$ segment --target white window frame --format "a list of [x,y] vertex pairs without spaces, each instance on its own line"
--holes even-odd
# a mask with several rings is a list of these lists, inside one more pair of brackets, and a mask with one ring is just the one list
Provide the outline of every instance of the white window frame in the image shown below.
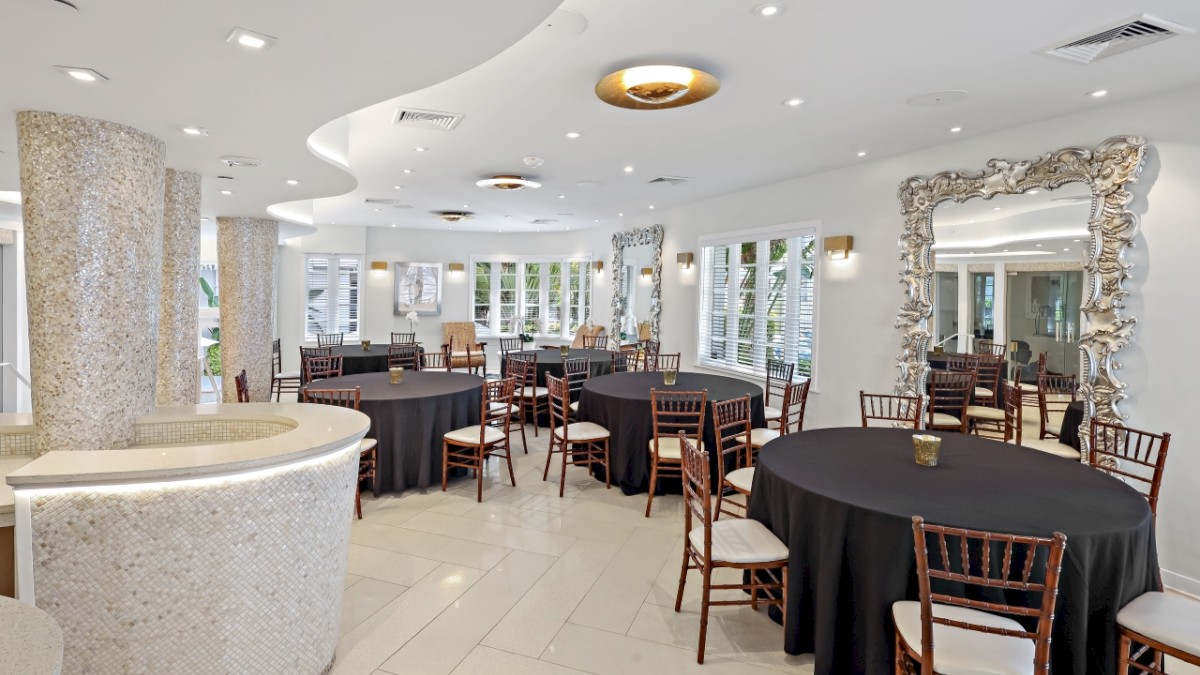
[[[527,264],[540,264],[538,303],[539,327],[532,335],[539,338],[568,339],[574,336],[570,329],[570,313],[574,307],[570,302],[571,263],[580,263],[579,272],[581,300],[587,302],[580,309],[582,315],[581,326],[589,314],[593,288],[589,285],[585,288],[584,283],[591,284],[590,274],[592,258],[588,256],[542,255],[511,256],[495,255],[470,255],[470,285],[468,297],[468,316],[474,322],[476,289],[476,263],[488,263],[492,265],[490,273],[489,326],[485,329],[476,324],[476,336],[511,337],[518,335],[520,331],[513,332],[510,326],[501,326],[500,295],[500,272],[502,263],[512,263],[516,265],[516,278],[518,283],[514,316],[519,318],[523,326],[528,304],[525,284]],[[555,263],[561,264],[560,291],[560,331],[553,333],[544,331],[549,316],[550,266]]]
[[[358,331],[337,331],[336,319],[341,308],[336,268],[327,274],[327,297],[329,305],[326,312],[326,333],[344,332],[344,340],[353,342],[360,340],[363,328],[363,296],[365,284],[364,256],[358,254],[324,253],[304,253],[304,265],[302,269],[304,288],[304,308],[302,314],[304,340],[309,343],[316,342],[316,334],[309,331],[308,314],[308,300],[311,290],[309,272],[310,261],[314,259],[335,260],[355,260],[358,264],[358,278],[356,311]],[[331,331],[329,322],[332,317],[335,321]]]
[[[810,372],[806,376],[815,383],[819,366],[817,336],[819,327],[820,283],[822,260],[820,248],[821,234],[821,221],[806,221],[772,227],[744,230],[700,237],[698,243],[700,264],[697,291],[698,324],[696,362],[699,367],[731,373],[735,375],[765,377],[765,350],[754,350],[753,365],[749,367],[737,363],[738,302],[740,277],[735,250],[732,254],[726,299],[727,307],[725,333],[727,345],[726,358],[718,360],[711,358],[710,315],[711,298],[705,298],[710,261],[705,252],[707,248],[722,245],[738,248],[745,243],[754,242],[760,244],[777,239],[812,236],[815,243],[813,256]],[[788,255],[787,265],[789,282],[785,292],[789,307],[798,306],[800,298],[800,285],[789,283],[793,279],[798,279],[802,260],[797,256]],[[762,291],[761,299],[756,302],[756,316],[758,312],[757,303],[766,301],[769,260],[760,255],[756,264],[756,292]],[[795,334],[785,337],[785,361],[795,362],[800,326]],[[796,371],[795,379],[802,378],[802,372]]]

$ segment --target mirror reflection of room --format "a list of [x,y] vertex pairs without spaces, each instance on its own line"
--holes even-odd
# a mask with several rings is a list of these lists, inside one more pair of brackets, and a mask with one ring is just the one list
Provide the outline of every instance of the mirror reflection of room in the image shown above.
[[623,268],[621,272],[621,291],[626,301],[624,314],[621,323],[621,328],[624,335],[623,342],[635,342],[641,340],[650,339],[649,331],[650,319],[650,303],[652,292],[652,278],[643,275],[642,270],[653,267],[653,246],[648,245],[625,247],[623,255]]

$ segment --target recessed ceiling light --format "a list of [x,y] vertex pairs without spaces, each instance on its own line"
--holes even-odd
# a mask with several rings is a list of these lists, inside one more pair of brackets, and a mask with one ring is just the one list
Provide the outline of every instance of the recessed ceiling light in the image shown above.
[[618,213],[619,218],[620,217],[622,217],[625,215],[622,213]]
[[1042,247],[1043,245],[1044,244],[1038,243],[1034,245],[1037,247]]
[[790,98],[783,101],[783,105],[790,107],[797,107],[803,104],[804,100],[800,98]]
[[106,81],[108,78],[94,69],[81,67],[61,66],[54,66],[54,68],[78,81],[89,82]]
[[407,169],[407,168],[402,170],[402,173],[406,174],[410,174],[414,172],[413,171],[412,169]]
[[1039,193],[1039,190],[1035,189],[1030,189],[1032,190],[1028,190],[1026,194],[1034,195]]
[[185,134],[195,136],[208,136],[209,132],[205,128],[196,126],[185,126],[181,128]]
[[969,251],[968,254],[971,255],[975,255],[975,251]]
[[975,219],[971,218],[973,219],[968,219],[968,223],[974,223],[975,221]]
[[1098,98],[1106,96],[1108,93],[1108,91],[1104,89],[1098,89],[1100,90],[1095,90],[1087,93],[1087,96],[1094,98]]
[[594,219],[595,224],[600,222],[599,219]]
[[757,14],[764,17],[773,17],[780,13],[782,9],[778,4],[764,4],[756,7],[753,11]]
[[628,165],[624,167],[624,172],[629,173],[633,172],[634,168]]
[[220,194],[225,195],[231,195],[234,193],[230,190],[219,190]]
[[581,134],[577,132],[568,132],[564,134],[566,138],[573,140],[580,138]]
[[333,225],[335,225],[338,223],[335,221],[331,221],[332,226]]
[[391,227],[394,228],[398,227],[397,226],[397,224],[395,223],[391,223]]
[[470,208],[469,205],[470,204],[463,204],[463,208],[466,209]]
[[565,199],[567,195],[563,194],[559,194],[558,196],[557,194],[557,198],[561,199]]
[[375,207],[374,212],[381,212],[382,209],[378,208],[376,208]]
[[1069,252],[1070,250],[1070,248],[1068,247],[1064,248],[1063,249],[1064,252]]
[[1008,252],[1011,250],[1009,249],[1003,249],[1003,252]]
[[653,204],[652,203],[648,208],[652,210],[656,207]]
[[962,127],[958,126],[956,126],[949,129],[950,133],[958,133],[962,131]]
[[998,206],[996,206],[991,209],[994,211],[998,211],[1002,210],[1002,207]]
[[865,151],[859,151],[857,154],[858,157],[863,157],[867,155],[867,152]]
[[294,179],[288,179],[287,178],[286,183],[293,186],[300,184],[301,181]]
[[403,186],[399,185],[395,185],[392,187],[396,190],[400,190],[403,189]]
[[1081,242],[1083,240],[1079,239],[1074,239],[1073,241],[1077,243]]
[[428,151],[426,147],[417,146],[419,147],[414,147],[414,151],[419,152],[423,152]]
[[273,47],[277,39],[272,36],[252,31],[239,27],[235,27],[229,34],[226,39],[226,43],[236,44],[248,48],[256,50],[265,50]]

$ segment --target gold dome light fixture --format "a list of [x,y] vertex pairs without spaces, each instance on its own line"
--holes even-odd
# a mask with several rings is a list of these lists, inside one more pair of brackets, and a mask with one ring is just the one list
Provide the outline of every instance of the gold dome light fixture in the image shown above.
[[524,189],[533,189],[540,188],[541,184],[532,180],[528,180],[518,175],[497,175],[493,177],[477,181],[476,185],[481,188],[510,191]]
[[700,70],[681,66],[663,65],[649,65],[627,68],[607,75],[596,84],[595,93],[602,101],[618,107],[641,110],[674,108],[689,105],[711,97],[720,89],[720,82],[715,76]]
[[441,220],[452,223],[461,221],[472,218],[475,215],[471,212],[463,211],[442,211],[440,212],[434,212]]

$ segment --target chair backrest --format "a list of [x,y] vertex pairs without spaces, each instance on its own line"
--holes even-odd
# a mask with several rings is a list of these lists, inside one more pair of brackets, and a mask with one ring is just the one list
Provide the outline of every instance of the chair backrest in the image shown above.
[[974,371],[950,371],[932,370],[929,375],[929,382],[928,419],[931,424],[935,413],[940,413],[952,415],[965,421],[966,408],[970,403],[976,376]]
[[978,366],[978,362],[977,355],[971,354],[946,354],[947,369],[951,371],[966,372],[966,371],[975,372]]
[[610,372],[614,373],[625,372],[633,372],[637,371],[637,353],[633,351],[615,351],[611,352],[611,363]]
[[1004,432],[1003,440],[1007,442],[1011,441],[1018,445],[1022,444],[1022,437],[1023,393],[1017,384],[1009,383],[1003,387],[1003,404],[1005,413]]
[[794,363],[789,363],[779,360],[768,359],[766,366],[766,379],[764,404],[770,407],[772,396],[783,397],[786,386],[792,381],[794,370]]
[[326,389],[309,387],[303,390],[303,402],[308,403],[330,405],[359,410],[361,397],[361,387],[347,388],[334,388]]
[[317,343],[319,347],[334,346],[343,346],[344,333],[331,333],[329,334],[317,334]]
[[311,382],[315,379],[322,379],[343,376],[343,358],[341,354],[331,356],[315,356],[304,358],[303,364],[304,382]]
[[420,370],[421,365],[419,347],[414,343],[403,343],[401,344],[390,344],[388,350],[388,368],[402,367],[412,370]]
[[332,347],[304,347],[299,347],[300,352],[301,372],[301,377],[302,383],[307,383],[308,381],[304,366],[305,361],[310,357],[323,356],[332,356]]
[[681,353],[667,354],[655,353],[652,355],[647,351],[646,358],[646,370],[655,372],[669,370],[679,371],[681,357]]
[[1089,464],[1094,467],[1112,475],[1132,486],[1147,499],[1152,513],[1156,516],[1156,510],[1171,434],[1167,433],[1156,434],[1093,418],[1091,419]]
[[906,396],[882,394],[868,394],[860,390],[860,407],[862,424],[863,428],[869,428],[872,420],[884,423],[883,426],[894,426],[898,424],[910,425],[910,428],[916,429],[919,423],[923,401],[923,396]]
[[402,345],[415,344],[415,332],[391,332],[391,344],[396,345]]
[[[1062,415],[1075,399],[1078,386],[1076,375],[1041,374],[1038,378],[1038,402],[1041,421],[1041,427],[1044,434],[1053,422],[1050,417],[1051,413]],[[1059,429],[1054,427],[1050,433],[1057,436]]]
[[684,532],[686,537],[694,530],[693,517],[699,518],[703,528],[703,554],[706,561],[711,560],[712,532],[712,508],[709,455],[708,451],[701,451],[696,443],[681,432],[678,436],[681,448],[683,489],[685,504]]
[[514,381],[510,378],[484,380],[481,404],[479,445],[483,446],[488,426],[502,426],[505,439],[509,435],[512,416],[511,406],[514,393]]
[[569,399],[576,400],[584,385],[590,378],[591,366],[591,361],[590,357],[576,357],[563,360],[564,378],[568,388]]
[[274,339],[272,342],[272,376],[279,375],[282,371],[281,342],[280,339]]
[[998,343],[991,341],[981,340],[976,342],[976,353],[993,356],[1003,360],[1007,357],[1008,346],[1004,343]]
[[441,370],[450,371],[450,365],[451,363],[447,347],[443,346],[442,350],[432,350],[420,353],[420,357],[421,361],[420,370]]
[[998,390],[1001,376],[1004,366],[1003,358],[988,354],[979,354],[975,360],[977,377],[975,386],[989,389],[998,400],[999,394]]
[[565,378],[558,378],[547,373],[545,378],[547,389],[549,393],[550,423],[551,434],[553,438],[556,428],[563,427],[562,436],[565,446],[567,442],[569,417],[569,390]]
[[505,368],[504,377],[513,379],[515,388],[518,392],[523,392],[526,386],[536,386],[536,356],[518,353],[512,353],[505,361]]
[[523,350],[523,344],[521,339],[518,335],[517,337],[501,337],[499,341],[500,343],[500,351],[502,355],[506,355],[511,352]]
[[464,322],[442,322],[443,343],[451,344],[451,351],[465,350],[468,346],[476,351],[479,351],[475,330],[475,323],[471,321]]
[[655,452],[657,453],[659,440],[664,437],[671,436],[683,433],[699,446],[703,432],[707,394],[707,390],[699,391],[662,391],[651,388],[651,400],[653,420],[653,439]]
[[811,379],[806,379],[802,382],[790,383],[785,387],[783,402],[781,409],[780,427],[779,431],[781,435],[803,431],[804,419],[807,399],[811,383]]
[[247,373],[245,369],[242,369],[240,373],[235,378],[235,383],[238,403],[243,403],[250,402],[250,397],[247,378]]
[[[715,401],[711,403],[715,436],[717,447],[720,482],[724,485],[724,477],[728,470],[727,464],[732,464],[734,469],[753,466],[756,451],[750,443],[751,433],[751,404],[749,395],[722,401]],[[732,460],[727,459],[732,456]]]
[[659,354],[661,350],[661,343],[657,340],[646,339],[642,341],[647,358],[648,357]]
[[[921,675],[933,675],[934,649],[933,624],[1033,640],[1035,644],[1034,673],[1049,673],[1050,641],[1061,566],[1066,544],[1066,535],[1056,531],[1051,539],[955,528],[926,524],[920,516],[914,516],[912,522],[921,608]],[[1001,628],[933,616],[932,603],[977,609],[1036,622],[1035,630]],[[967,597],[980,590],[1011,591],[1010,596],[1026,600],[1019,605],[997,600],[984,603]],[[931,590],[935,581],[940,591],[947,586],[960,589],[964,597]],[[1033,600],[1039,600],[1038,606],[1028,606]]]
[[608,341],[608,335],[597,334],[595,335],[584,335],[582,340],[583,348],[590,349],[607,349]]

